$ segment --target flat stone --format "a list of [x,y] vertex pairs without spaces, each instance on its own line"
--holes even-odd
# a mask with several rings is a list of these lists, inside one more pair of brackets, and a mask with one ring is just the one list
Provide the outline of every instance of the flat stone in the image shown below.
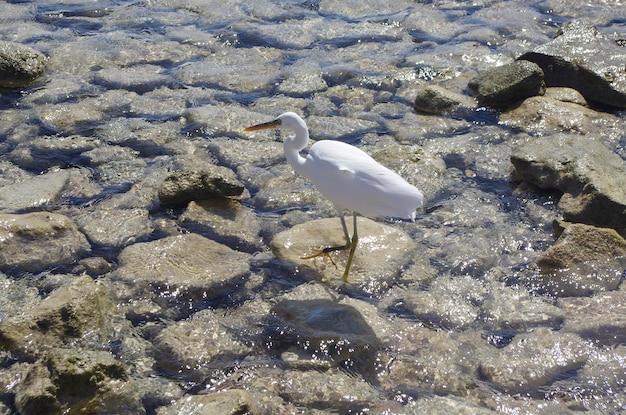
[[133,292],[127,295],[148,296],[166,310],[176,313],[176,307],[182,307],[181,313],[188,315],[196,307],[200,307],[209,299],[234,288],[238,282],[242,282],[249,269],[250,256],[196,234],[183,234],[143,243],[136,243],[125,248],[118,257],[119,268],[112,273],[113,277],[130,286]]
[[187,395],[171,405],[158,411],[158,415],[178,415],[185,414],[189,415],[202,413],[209,414],[236,415],[244,413],[249,413],[250,408],[255,400],[248,391],[237,389],[228,389],[213,393],[194,395]]
[[[368,218],[358,217],[358,227],[359,239],[348,281],[360,285],[369,290],[377,291],[386,289],[398,278],[404,267],[408,266],[417,248],[415,242],[403,232],[391,226],[376,222]],[[339,281],[347,262],[348,250],[331,252],[329,257],[323,255],[310,259],[302,259],[303,256],[311,255],[312,248],[343,245],[347,243],[338,217],[310,221],[293,227],[276,235],[271,242],[271,249],[278,259],[287,262],[295,273],[303,273],[310,278],[321,278],[330,281]],[[352,217],[346,216],[346,222],[351,233]]]
[[93,244],[106,247],[122,248],[139,240],[145,240],[154,230],[150,219],[148,210],[143,208],[125,209],[95,205],[94,207],[84,210],[73,218],[79,228],[89,240]]
[[556,37],[550,42],[522,55],[517,59],[534,62],[542,68],[547,86],[561,86],[573,88],[579,91],[587,100],[617,108],[626,108],[626,49],[600,32],[593,26],[583,21],[573,21],[565,24],[561,27]]
[[5,212],[9,213],[27,209],[40,208],[54,203],[58,201],[69,179],[70,174],[68,170],[59,170],[34,177],[9,185],[0,188],[0,212]]

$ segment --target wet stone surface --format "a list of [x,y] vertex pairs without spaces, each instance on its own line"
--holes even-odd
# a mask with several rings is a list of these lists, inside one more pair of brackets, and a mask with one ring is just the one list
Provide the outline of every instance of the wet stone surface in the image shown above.
[[[83,3],[45,0],[36,2],[0,2],[0,34],[17,57],[11,70],[29,70],[0,88],[0,414],[120,413],[141,415],[242,414],[578,414],[618,414],[626,409],[624,277],[626,145],[623,97],[625,10],[621,2],[577,3],[566,0],[480,2],[282,1],[191,1]],[[360,240],[347,284],[341,280],[347,251],[303,260],[315,248],[346,243],[335,207],[287,163],[282,150],[288,131],[243,132],[244,127],[271,120],[288,110],[298,113],[309,125],[311,141],[340,140],[361,149],[423,191],[425,202],[413,221],[358,217]],[[0,45],[0,73],[6,60],[6,43]]]

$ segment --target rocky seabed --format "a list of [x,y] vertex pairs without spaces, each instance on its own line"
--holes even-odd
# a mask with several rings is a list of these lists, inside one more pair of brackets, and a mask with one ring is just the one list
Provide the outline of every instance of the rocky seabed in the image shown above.
[[[593,14],[567,1],[517,2],[479,2],[470,11],[464,2],[233,2],[210,6],[201,1],[117,2],[95,4],[8,2],[0,5],[0,392],[0,414],[449,414],[574,414],[616,414],[626,411],[626,239],[626,39],[624,7],[604,1]],[[427,203],[413,222],[358,217],[360,239],[348,285],[341,282],[346,252],[302,260],[315,247],[344,243],[343,232],[331,204],[285,163],[280,140],[270,133],[243,134],[243,128],[291,110],[305,117],[314,139],[336,139],[355,144],[423,190]]]

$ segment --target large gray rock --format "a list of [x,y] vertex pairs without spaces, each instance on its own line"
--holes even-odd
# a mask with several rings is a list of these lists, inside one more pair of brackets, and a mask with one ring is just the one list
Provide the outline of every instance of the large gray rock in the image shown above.
[[626,48],[608,38],[591,25],[581,21],[573,21],[563,25],[554,40],[520,56],[518,60],[524,60],[534,62],[542,68],[547,86],[563,86],[577,89],[587,100],[619,108],[626,108],[626,72],[624,64],[626,60]]
[[69,218],[63,215],[45,212],[32,213],[16,215],[12,214],[0,214],[0,269],[39,272],[54,266],[68,265],[78,261],[89,253],[90,245],[86,238]]
[[511,155],[511,160],[515,168],[515,173],[523,180],[541,188],[561,190],[564,194],[558,204],[566,220],[613,228],[626,228],[626,165],[621,158],[592,137],[557,134],[529,142],[518,147]]
[[32,83],[36,80],[44,73],[47,61],[47,58],[41,53],[29,47],[15,43],[2,41],[0,44],[0,87],[4,87],[17,88],[26,86]]
[[542,69],[537,65],[531,62],[520,60],[511,63],[490,69],[483,72],[469,82],[468,87],[477,100],[479,105],[499,109],[504,109],[513,105],[529,97],[544,94],[546,86],[544,82]]

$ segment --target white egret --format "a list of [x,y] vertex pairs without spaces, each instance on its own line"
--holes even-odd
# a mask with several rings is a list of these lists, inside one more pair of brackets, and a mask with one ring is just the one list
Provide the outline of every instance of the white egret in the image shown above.
[[[350,250],[345,270],[342,277],[343,281],[347,281],[354,254],[358,243],[357,222],[357,213],[370,217],[393,217],[415,220],[415,210],[423,205],[423,195],[419,190],[404,180],[401,176],[378,163],[366,153],[351,145],[336,140],[322,140],[313,144],[305,158],[299,152],[307,147],[309,139],[309,133],[306,123],[294,112],[287,112],[282,114],[275,120],[246,128],[244,132],[283,127],[293,130],[296,134],[284,140],[284,153],[288,162],[295,171],[312,181],[320,193],[333,203],[338,212],[347,242],[342,246],[321,248],[303,259],[311,258],[337,250]],[[353,211],[353,236],[350,237],[344,217],[344,210]]]

